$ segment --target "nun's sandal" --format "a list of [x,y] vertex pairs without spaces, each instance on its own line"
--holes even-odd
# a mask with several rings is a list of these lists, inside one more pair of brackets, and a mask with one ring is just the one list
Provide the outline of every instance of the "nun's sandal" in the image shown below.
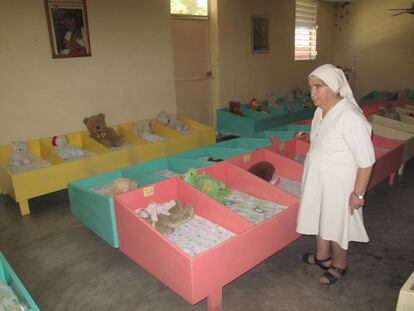
[[[320,283],[326,285],[330,285],[335,283],[340,279],[344,277],[347,273],[348,268],[341,269],[334,266],[332,266],[321,276]],[[331,271],[328,270],[332,270],[336,272],[335,273],[334,275]],[[321,279],[323,278],[327,281],[322,281]]]
[[[327,262],[331,261],[331,257],[329,257],[325,259],[318,260],[316,257],[316,254],[312,253],[305,253],[302,257],[302,261],[307,264],[311,265],[315,265],[322,269],[323,270],[327,270],[330,268],[330,264],[329,266],[324,265],[323,263],[327,263]],[[313,255],[313,261],[314,262],[310,261],[310,259]]]

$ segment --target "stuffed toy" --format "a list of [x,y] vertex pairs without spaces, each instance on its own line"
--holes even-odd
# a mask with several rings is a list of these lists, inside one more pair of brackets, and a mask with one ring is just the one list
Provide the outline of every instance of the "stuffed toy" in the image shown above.
[[133,126],[137,135],[138,135],[145,139],[145,140],[153,142],[162,140],[166,139],[162,137],[153,133],[152,129],[153,125],[151,121],[149,120],[141,120],[133,124]]
[[124,137],[120,135],[112,128],[107,126],[105,120],[105,114],[101,113],[88,117],[83,119],[83,121],[90,133],[90,137],[102,144],[108,148],[115,147],[121,147],[124,141]]
[[184,181],[216,200],[223,204],[225,203],[225,197],[229,195],[230,191],[223,182],[215,180],[211,176],[204,174],[198,174],[197,170],[191,167],[184,176]]
[[169,114],[164,111],[162,111],[157,115],[156,120],[163,125],[164,125],[179,132],[187,132],[189,129],[187,125],[182,122],[178,120],[176,115]]
[[304,93],[301,89],[297,88],[293,89],[288,95],[282,98],[278,98],[277,101],[280,105],[282,105],[284,110],[290,112],[296,111],[305,108],[310,108],[314,107],[314,105],[311,99],[310,94]]
[[286,97],[287,100],[291,102],[295,102],[295,101],[303,99],[305,96],[303,92],[300,88],[296,88],[290,92]]
[[0,310],[9,311],[15,311],[28,310],[33,309],[25,302],[27,301],[21,302],[11,286],[10,286],[4,281],[0,280]]
[[56,148],[63,147],[68,145],[68,140],[66,136],[64,135],[60,135],[58,136],[54,136],[52,139],[52,145]]
[[260,161],[253,165],[248,169],[248,172],[252,173],[254,175],[266,181],[270,182],[272,179],[275,172],[275,168],[272,163],[271,163],[267,161]]
[[283,104],[282,106],[279,102],[278,104],[277,98],[271,93],[268,93],[266,98],[267,106],[269,106],[278,110],[283,110]]
[[19,166],[31,164],[33,159],[33,155],[28,151],[29,149],[29,145],[27,142],[23,142],[19,141],[20,142],[12,142],[11,145],[12,152],[10,156],[9,162],[9,166]]
[[154,202],[150,202],[148,206],[144,209],[150,216],[152,222],[157,222],[158,220],[158,215],[164,215],[168,216],[170,215],[169,211],[172,207],[176,205],[176,203],[173,199],[169,201],[164,203],[158,204]]
[[399,114],[394,107],[387,107],[381,106],[376,114],[390,119],[401,121],[401,119]]
[[52,139],[52,145],[54,146],[55,152],[58,156],[64,160],[73,160],[81,158],[93,154],[92,152],[88,152],[81,150],[78,146],[70,145],[68,144],[68,140],[66,136],[64,135],[60,135],[58,136],[54,136]]
[[229,107],[229,112],[236,115],[240,116],[244,116],[240,109],[241,107],[241,102],[231,101],[228,103]]
[[403,89],[405,90],[401,90],[397,91],[396,95],[396,99],[405,99],[405,98],[414,100],[414,91],[410,89]]
[[96,188],[92,188],[91,190],[98,193],[102,194],[106,196],[112,196],[121,194],[127,192],[131,191],[138,188],[138,184],[134,181],[127,178],[118,178],[114,180],[113,179],[112,183],[101,186]]
[[252,110],[261,112],[265,111],[264,107],[262,105],[256,98],[252,98],[249,103],[248,106],[248,108]]
[[152,132],[152,128],[153,126],[150,120],[141,120],[134,123],[133,122],[133,126],[135,130],[138,135],[147,134],[145,133],[151,134]]
[[[152,202],[145,208],[134,211],[147,222],[153,226],[158,231],[163,234],[169,234],[173,233],[178,226],[186,222],[191,219],[194,215],[194,207],[191,205],[184,207],[182,202],[180,200],[174,201],[173,200],[162,204],[159,204]],[[164,212],[157,214],[157,219],[158,220],[154,221],[150,213],[153,213],[154,209],[161,210]],[[170,207],[171,203],[174,206]],[[168,209],[166,213],[166,209]]]

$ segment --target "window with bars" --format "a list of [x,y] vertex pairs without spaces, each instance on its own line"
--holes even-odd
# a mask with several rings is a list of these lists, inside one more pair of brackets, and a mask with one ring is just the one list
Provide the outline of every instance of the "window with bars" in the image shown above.
[[317,55],[317,5],[316,0],[296,0],[295,21],[295,60],[315,60]]

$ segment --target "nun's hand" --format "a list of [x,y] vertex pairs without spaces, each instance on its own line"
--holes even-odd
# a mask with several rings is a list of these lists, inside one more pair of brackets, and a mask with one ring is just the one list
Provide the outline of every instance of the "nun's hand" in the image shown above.
[[364,206],[365,202],[365,200],[364,199],[360,199],[355,195],[352,192],[349,199],[349,204],[350,214],[353,215],[354,213],[354,209],[358,209]]

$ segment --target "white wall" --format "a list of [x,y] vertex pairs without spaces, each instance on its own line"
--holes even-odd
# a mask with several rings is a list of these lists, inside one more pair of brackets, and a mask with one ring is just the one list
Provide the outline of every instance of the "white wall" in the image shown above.
[[[334,56],[334,6],[328,3],[320,2],[318,12],[318,56],[316,61],[294,61],[295,2],[294,0],[282,0],[278,1],[260,0],[255,1],[245,0],[226,0],[218,2],[218,14],[219,36],[218,40],[220,76],[219,85],[219,103],[215,103],[216,107],[227,106],[228,101],[235,100],[246,102],[252,97],[263,98],[270,92],[278,97],[287,95],[292,89],[299,87],[303,89],[307,88],[307,75],[317,66],[324,63],[333,62]],[[251,54],[250,23],[252,14],[259,15],[267,15],[269,19],[269,38],[270,52],[266,54]]]
[[340,30],[336,29],[335,61],[351,69],[354,55],[356,59],[356,69],[355,86],[356,96],[360,98],[373,90],[395,90],[409,88],[414,89],[414,16],[408,14],[392,17],[393,12],[389,11],[388,8],[406,8],[411,6],[412,1],[404,0],[359,0],[349,4],[347,8],[349,12],[344,19],[338,19],[338,24],[342,26]]
[[92,57],[60,59],[52,58],[43,0],[0,0],[0,134],[0,144],[5,144],[13,140],[26,140],[81,130],[85,129],[82,121],[84,117],[101,112],[106,113],[109,125],[136,119],[155,116],[161,108],[172,112],[176,111],[170,28],[169,1],[165,0],[137,1],[87,0]]
[[[6,144],[13,140],[26,140],[83,130],[82,118],[100,112],[105,112],[109,125],[153,116],[163,108],[173,113],[176,109],[170,27],[169,0],[140,1],[136,0],[87,0],[92,57],[61,59],[52,59],[43,0],[0,0],[0,130],[0,144]],[[229,100],[248,101],[251,97],[264,98],[269,91],[278,96],[283,96],[296,87],[307,88],[307,74],[320,64],[331,62],[350,67],[352,62],[352,54],[357,56],[357,96],[361,96],[374,89],[388,89],[414,88],[414,65],[413,50],[414,16],[408,14],[391,18],[387,7],[409,7],[412,1],[400,0],[358,0],[350,4],[349,24],[345,24],[342,31],[335,30],[335,9],[332,3],[319,2],[318,19],[318,57],[316,61],[293,61],[295,0],[214,0],[210,27],[213,75],[213,109],[226,105]],[[250,30],[251,14],[269,15],[270,53],[262,55],[251,55]]]

